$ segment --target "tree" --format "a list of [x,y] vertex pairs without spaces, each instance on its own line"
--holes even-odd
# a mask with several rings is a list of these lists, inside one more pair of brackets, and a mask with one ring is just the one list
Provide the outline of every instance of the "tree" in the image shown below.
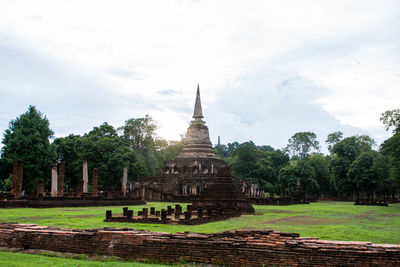
[[330,161],[329,166],[331,176],[330,180],[335,189],[340,195],[350,197],[352,194],[354,197],[357,189],[354,179],[350,176],[348,174],[351,165],[362,152],[367,152],[371,151],[374,144],[374,140],[368,136],[363,135],[361,136],[353,136],[345,138],[333,145],[332,150],[333,155]]
[[70,188],[75,188],[77,185],[79,180],[82,179],[82,167],[84,148],[84,137],[78,135],[70,134],[69,136],[60,138],[56,138],[53,143],[56,147],[58,161],[65,161],[65,175],[64,182],[67,187],[67,191]]
[[150,146],[154,146],[156,137],[155,130],[158,128],[156,123],[148,114],[144,118],[140,118],[134,119],[132,118],[125,121],[125,125],[119,128],[119,129],[123,131],[123,136],[129,143],[130,147],[134,150],[142,150]]
[[334,145],[343,139],[343,133],[339,131],[335,132],[330,134],[328,134],[327,139],[325,142],[328,144],[328,149],[332,154],[332,150],[333,146]]
[[389,130],[390,128],[390,127],[394,126],[393,133],[399,133],[400,131],[400,109],[393,109],[395,110],[390,110],[386,111],[383,113],[381,115],[380,121],[386,126],[386,130]]
[[386,127],[386,131],[390,129],[390,127],[394,126],[393,132],[393,136],[392,136],[386,140],[381,144],[380,149],[381,153],[386,156],[387,160],[387,164],[389,171],[389,178],[392,182],[392,197],[395,192],[400,190],[400,109],[396,109],[394,110],[388,110],[381,114],[381,120]]
[[316,134],[312,132],[298,132],[293,135],[288,141],[287,149],[290,151],[293,157],[305,158],[309,156],[312,152],[318,152],[320,147],[319,146],[319,141],[316,140]]
[[313,171],[312,168],[306,159],[302,159],[298,160],[291,160],[290,164],[283,168],[279,172],[279,183],[280,191],[281,195],[290,195],[295,189],[298,181],[300,181],[303,188],[307,194],[312,195],[316,195],[318,192],[319,186],[313,175]]
[[227,146],[223,144],[217,144],[214,148],[215,151],[218,156],[222,159],[229,157],[230,155],[229,151]]
[[3,140],[2,157],[10,166],[15,158],[22,160],[24,164],[23,179],[23,189],[30,193],[32,193],[36,187],[38,179],[42,179],[48,182],[51,172],[51,167],[56,157],[55,151],[55,147],[51,146],[49,139],[53,137],[53,132],[49,127],[49,121],[41,112],[37,110],[35,106],[29,106],[28,111],[15,119],[10,121],[8,129],[5,131]]
[[[118,129],[123,131],[123,137],[128,143],[131,149],[137,152],[142,158],[146,164],[148,170],[151,175],[156,175],[160,170],[162,166],[163,159],[161,151],[162,150],[163,142],[158,142],[159,139],[154,131],[158,128],[156,123],[150,116],[146,115],[144,118],[130,119],[126,121],[124,126],[123,126]],[[157,146],[161,144],[161,147]]]
[[350,166],[347,175],[353,182],[357,191],[358,197],[360,193],[365,193],[369,199],[372,197],[376,190],[378,190],[383,187],[384,180],[379,177],[375,168],[376,165],[374,163],[377,156],[378,152],[371,150],[367,152],[362,152]]
[[58,156],[59,160],[65,161],[65,182],[71,187],[76,187],[77,183],[82,177],[82,163],[85,159],[88,163],[89,174],[96,167],[99,172],[99,186],[119,188],[124,166],[129,166],[128,176],[128,180],[132,181],[139,176],[145,176],[149,174],[142,157],[135,151],[130,148],[127,140],[117,135],[115,128],[107,123],[104,123],[98,127],[94,127],[93,130],[83,136],[71,135],[64,138],[57,138],[54,142],[57,146]]
[[323,155],[321,154],[316,154],[309,157],[308,161],[313,171],[313,176],[316,180],[318,183],[320,189],[319,190],[319,194],[325,195],[329,195],[331,193],[330,176],[328,165],[329,163],[329,159]]
[[239,145],[238,146],[233,154],[231,167],[232,167],[233,174],[242,178],[254,178],[254,170],[256,169],[257,155],[257,148],[255,144],[251,141],[248,142],[245,142]]

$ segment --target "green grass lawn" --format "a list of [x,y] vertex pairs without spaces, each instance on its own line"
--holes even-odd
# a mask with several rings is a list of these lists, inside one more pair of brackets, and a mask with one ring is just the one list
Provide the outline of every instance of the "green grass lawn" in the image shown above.
[[150,264],[133,262],[111,261],[98,261],[79,259],[72,259],[68,258],[39,255],[28,254],[20,253],[4,252],[0,252],[0,266],[14,267],[33,267],[37,266],[44,267],[69,267],[73,266],[86,267],[107,267],[111,266],[120,267],[161,267],[165,267],[169,265],[154,264]]
[[[358,241],[370,241],[374,243],[389,243],[400,244],[400,204],[393,204],[388,207],[366,206],[354,206],[352,202],[320,202],[307,205],[273,206],[254,205],[257,215],[247,215],[225,221],[216,222],[194,226],[151,224],[111,223],[103,222],[106,210],[111,209],[114,215],[122,214],[122,206],[114,207],[92,207],[35,209],[31,208],[5,209],[0,209],[0,222],[32,223],[63,228],[85,228],[90,229],[108,227],[124,227],[163,232],[181,232],[185,231],[209,233],[231,230],[250,230],[254,229],[271,230],[300,233],[301,236],[319,237],[320,239]],[[174,205],[174,203],[149,202],[146,206],[129,206],[136,212],[144,207],[154,206],[158,209],[165,208],[169,205]]]

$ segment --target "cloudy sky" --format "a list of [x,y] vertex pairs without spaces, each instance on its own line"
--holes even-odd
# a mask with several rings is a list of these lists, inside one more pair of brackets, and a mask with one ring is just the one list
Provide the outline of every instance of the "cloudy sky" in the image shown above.
[[399,108],[400,98],[400,1],[348,1],[297,0],[289,1],[125,1],[121,0],[105,1],[12,1],[0,0],[0,131],[4,132],[10,120],[25,112],[30,104],[34,105],[48,117],[56,137],[84,133],[106,121],[118,128],[129,118],[138,118],[148,114],[156,120],[160,127],[157,133],[163,138],[176,140],[185,132],[192,115],[197,83],[200,83],[203,110],[213,144],[220,135],[222,143],[252,140],[257,144],[267,144],[277,148],[283,147],[294,133],[301,131],[312,131],[316,133],[323,147],[327,134],[339,130],[347,136],[357,134],[369,134],[379,143],[389,137],[379,119],[381,113],[389,109]]

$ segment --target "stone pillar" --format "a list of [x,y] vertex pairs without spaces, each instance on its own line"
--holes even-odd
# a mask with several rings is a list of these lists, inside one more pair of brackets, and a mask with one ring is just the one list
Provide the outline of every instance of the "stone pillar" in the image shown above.
[[143,208],[143,218],[148,218],[148,208]]
[[22,187],[23,167],[23,162],[20,160],[14,160],[13,164],[13,168],[12,185],[11,194],[16,198],[22,197],[21,196],[22,191]]
[[106,219],[111,219],[112,217],[112,210],[106,210]]
[[141,196],[142,200],[145,200],[145,190],[146,192],[145,187],[146,186],[142,186],[141,189]]
[[97,197],[98,195],[98,170],[99,169],[95,168],[93,170],[92,188],[92,195],[93,197]]
[[84,182],[83,180],[79,180],[77,187],[77,192],[76,190],[77,197],[81,197],[83,192],[83,186]]
[[127,182],[128,174],[128,166],[125,166],[123,170],[122,184],[121,189],[123,196],[124,197],[126,197]]
[[59,197],[63,197],[64,191],[64,186],[65,168],[65,161],[61,162],[59,166],[58,179],[58,192],[57,192]]
[[127,210],[126,215],[127,213],[127,217],[128,219],[132,219],[133,217],[133,210]]
[[164,209],[162,209],[161,212],[161,220],[163,221],[167,220],[167,211]]
[[39,179],[37,183],[37,189],[36,191],[37,197],[40,197],[44,196],[44,183],[43,179]]
[[54,163],[52,167],[51,180],[51,197],[57,197],[57,163]]
[[123,207],[123,216],[127,216],[128,207]]
[[192,185],[192,193],[193,195],[197,195],[197,186],[196,185]]
[[83,193],[87,193],[88,191],[88,165],[87,161],[83,161]]
[[170,215],[174,212],[172,212],[172,207],[171,206],[167,206],[167,214]]

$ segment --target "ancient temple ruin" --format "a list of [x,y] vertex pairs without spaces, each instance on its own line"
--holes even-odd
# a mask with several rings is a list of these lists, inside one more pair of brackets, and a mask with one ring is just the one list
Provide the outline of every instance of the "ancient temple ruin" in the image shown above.
[[[198,85],[196,96],[194,111],[191,121],[186,133],[183,150],[174,159],[164,162],[163,168],[158,176],[148,177],[140,177],[135,184],[130,185],[130,190],[134,192],[134,197],[141,197],[146,200],[171,201],[181,201],[190,202],[204,191],[203,190],[212,184],[219,169],[228,166],[226,162],[220,159],[216,154],[212,146],[209,135],[209,131],[204,120],[201,103],[199,86]],[[248,197],[262,197],[263,193],[257,186],[248,181],[233,178],[232,182]]]

